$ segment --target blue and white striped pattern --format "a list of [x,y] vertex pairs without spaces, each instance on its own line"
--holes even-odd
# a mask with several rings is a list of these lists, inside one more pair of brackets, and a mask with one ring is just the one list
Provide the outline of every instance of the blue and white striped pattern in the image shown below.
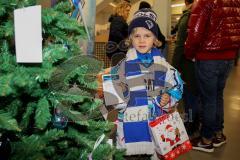
[[[146,54],[152,54],[153,60],[153,64],[146,68],[138,58],[136,50],[133,48],[128,51],[128,52],[125,60],[122,61],[119,68],[123,68],[123,70],[120,69],[118,74],[125,76],[123,82],[126,83],[129,88],[127,107],[120,117],[119,119],[117,141],[118,139],[117,148],[127,148],[126,155],[145,154],[154,154],[154,146],[149,130],[149,125],[148,127],[149,120],[154,119],[154,117],[163,114],[163,110],[161,110],[159,104],[161,99],[161,95],[160,91],[156,96],[149,97],[149,91],[146,82],[152,83],[153,89],[165,88],[165,90],[171,97],[171,104],[173,105],[180,99],[181,99],[183,87],[183,83],[177,71],[170,65],[166,61],[159,50],[154,47],[151,52]],[[152,77],[151,81],[144,79],[147,77]],[[167,105],[162,108],[167,109],[169,105]]]

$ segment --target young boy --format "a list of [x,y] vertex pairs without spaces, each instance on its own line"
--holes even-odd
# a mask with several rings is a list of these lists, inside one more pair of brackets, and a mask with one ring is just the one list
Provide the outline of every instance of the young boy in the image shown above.
[[170,65],[166,61],[159,50],[155,47],[160,44],[156,37],[157,37],[157,33],[156,14],[150,9],[141,9],[134,14],[134,18],[129,25],[129,36],[131,47],[128,51],[125,59],[120,62],[117,66],[112,67],[112,75],[119,75],[114,78],[119,81],[118,85],[122,86],[122,91],[125,102],[116,106],[116,108],[121,109],[118,114],[117,133],[117,148],[126,149],[126,155],[152,155],[154,152],[154,144],[150,133],[148,124],[149,122],[165,112],[169,111],[169,107],[173,106],[180,98],[181,100],[183,86],[182,81],[177,71]]

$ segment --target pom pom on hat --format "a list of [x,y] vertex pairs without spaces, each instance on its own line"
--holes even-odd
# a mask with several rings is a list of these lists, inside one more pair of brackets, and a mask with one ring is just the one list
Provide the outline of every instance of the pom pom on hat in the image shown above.
[[156,13],[152,10],[148,8],[143,8],[145,9],[142,9],[136,12],[135,13],[132,21],[130,22],[128,30],[128,34],[130,35],[133,29],[137,27],[143,27],[149,30],[157,37],[158,37],[158,30],[156,22],[157,17]]

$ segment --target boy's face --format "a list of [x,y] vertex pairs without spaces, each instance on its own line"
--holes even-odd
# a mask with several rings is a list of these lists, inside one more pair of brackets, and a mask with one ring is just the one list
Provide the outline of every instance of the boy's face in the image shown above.
[[155,38],[154,34],[149,30],[148,30],[143,27],[136,27],[138,28],[134,29],[132,36],[131,34],[132,43],[133,47],[139,52],[143,54],[148,53],[150,51],[154,44]]

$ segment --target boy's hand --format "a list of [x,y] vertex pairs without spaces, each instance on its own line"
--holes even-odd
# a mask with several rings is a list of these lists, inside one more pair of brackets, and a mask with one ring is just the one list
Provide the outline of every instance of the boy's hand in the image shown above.
[[163,93],[161,97],[160,106],[162,107],[166,105],[168,102],[169,104],[170,98],[169,94],[165,93]]

